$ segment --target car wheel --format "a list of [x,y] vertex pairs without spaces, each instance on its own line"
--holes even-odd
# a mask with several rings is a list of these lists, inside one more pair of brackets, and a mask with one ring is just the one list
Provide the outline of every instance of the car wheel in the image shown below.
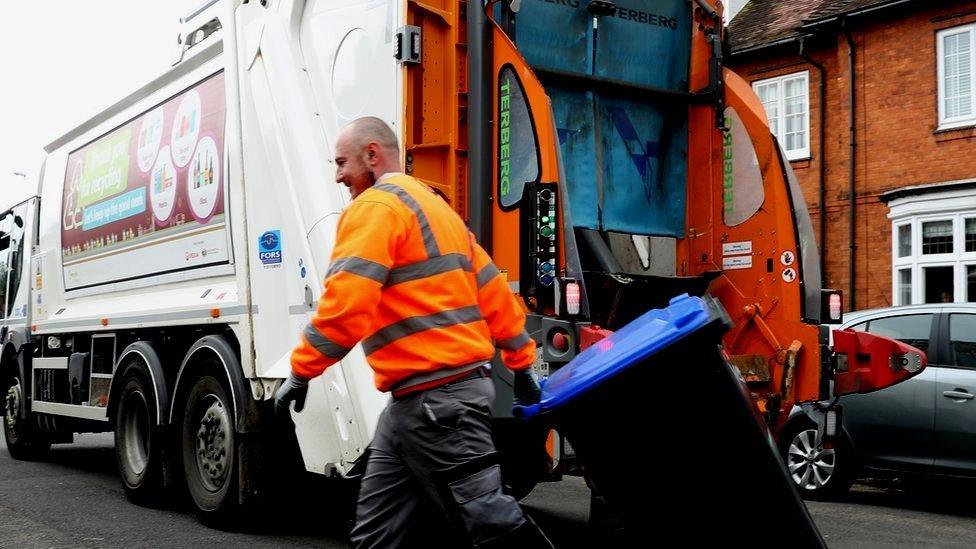
[[791,479],[802,497],[813,499],[827,499],[839,497],[847,493],[853,482],[854,458],[850,444],[843,436],[833,448],[825,448],[817,444],[817,429],[812,423],[798,422],[792,428],[788,427],[781,438],[780,450]]

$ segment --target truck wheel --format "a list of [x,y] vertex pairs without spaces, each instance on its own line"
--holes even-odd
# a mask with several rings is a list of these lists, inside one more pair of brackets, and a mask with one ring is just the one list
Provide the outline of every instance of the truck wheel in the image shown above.
[[46,456],[50,448],[50,442],[39,434],[34,432],[30,419],[21,419],[20,413],[25,404],[24,399],[23,384],[16,373],[7,383],[4,395],[4,419],[3,423],[4,435],[8,452],[14,459],[23,460],[37,460]]
[[123,388],[119,394],[119,402],[115,416],[115,452],[121,480],[127,496],[132,501],[138,503],[146,503],[160,497],[163,484],[163,453],[164,438],[155,425],[157,405],[154,391],[140,371],[130,369],[123,379]]
[[223,385],[214,377],[206,375],[197,380],[188,394],[182,421],[182,459],[187,488],[192,498],[198,517],[205,523],[219,523],[231,518],[235,510],[237,490],[235,419],[233,406]]
[[816,445],[817,427],[811,423],[804,421],[798,421],[784,429],[780,441],[780,451],[791,479],[802,497],[812,499],[832,499],[842,496],[848,492],[854,480],[855,458],[853,451],[846,437],[841,437],[833,449],[826,449]]

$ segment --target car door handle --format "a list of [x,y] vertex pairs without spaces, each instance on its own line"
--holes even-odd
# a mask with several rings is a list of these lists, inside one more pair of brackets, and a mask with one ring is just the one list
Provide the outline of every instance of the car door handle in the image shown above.
[[974,395],[964,390],[957,389],[957,390],[944,391],[942,395],[948,398],[957,399],[970,400],[974,398]]

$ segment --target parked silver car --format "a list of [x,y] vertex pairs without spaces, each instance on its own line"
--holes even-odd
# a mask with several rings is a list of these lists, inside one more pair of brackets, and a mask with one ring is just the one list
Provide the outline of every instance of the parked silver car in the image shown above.
[[928,367],[917,376],[894,386],[869,394],[844,396],[839,400],[843,407],[843,435],[833,449],[824,449],[816,444],[815,413],[808,407],[796,410],[779,438],[780,449],[793,480],[804,497],[832,497],[846,493],[855,479],[866,469],[943,475],[976,477],[976,303],[945,303],[886,308],[848,313],[840,328],[849,328],[894,338],[925,351],[928,358]]

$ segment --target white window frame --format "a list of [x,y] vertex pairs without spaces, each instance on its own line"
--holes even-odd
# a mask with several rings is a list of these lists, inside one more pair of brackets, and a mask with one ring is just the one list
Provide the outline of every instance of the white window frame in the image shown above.
[[[761,80],[756,81],[752,83],[753,90],[758,94],[758,88],[765,85],[773,84],[777,85],[777,129],[776,136],[789,161],[810,159],[810,145],[812,134],[810,123],[810,88],[809,71],[798,72]],[[806,136],[806,146],[803,148],[790,150],[786,148],[786,120],[784,94],[785,87],[784,82],[793,79],[803,79],[803,87],[806,91],[805,98],[804,124]]]
[[963,262],[961,266],[962,290],[963,293],[962,300],[972,302],[976,301],[976,296],[972,296],[972,300],[969,295],[965,295],[968,290],[966,271],[967,271],[967,267],[976,267],[976,261]]
[[[952,261],[959,252],[958,223],[956,219],[959,216],[933,215],[929,216],[921,216],[917,218],[917,225],[918,235],[915,234],[915,227],[913,227],[912,237],[913,241],[913,255],[919,263],[931,263],[948,261]],[[942,253],[924,254],[924,236],[923,232],[925,224],[941,222],[946,222],[950,222],[952,229],[952,252]]]
[[[955,302],[967,302],[966,270],[967,266],[976,266],[976,252],[965,252],[965,220],[976,218],[975,191],[964,193],[950,193],[951,196],[937,197],[923,196],[901,199],[891,204],[891,225],[892,301],[893,305],[903,305],[924,303],[924,269],[928,267],[953,266],[953,297]],[[926,222],[951,220],[953,224],[953,252],[941,254],[922,254],[922,225]],[[899,227],[911,225],[911,253],[904,257],[898,257],[898,235]],[[911,269],[911,303],[902,303],[899,283],[899,270]]]
[[[976,125],[976,24],[968,24],[939,31],[936,36],[937,56],[936,62],[937,66],[938,114],[938,130],[942,130]],[[945,111],[945,86],[944,39],[948,36],[968,32],[970,41],[970,94],[971,114],[965,116],[947,117]]]
[[[919,281],[916,278],[915,269],[913,265],[907,265],[901,264],[893,268],[893,284],[892,303],[896,305],[908,305],[915,302],[914,293]],[[899,275],[901,271],[909,271],[911,278],[911,283],[909,302],[903,302],[902,299]]]

